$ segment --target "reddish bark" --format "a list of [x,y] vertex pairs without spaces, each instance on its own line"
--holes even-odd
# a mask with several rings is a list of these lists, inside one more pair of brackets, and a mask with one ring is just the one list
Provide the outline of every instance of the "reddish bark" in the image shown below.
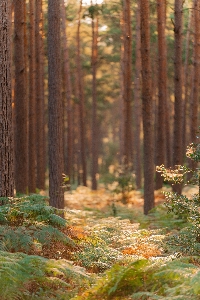
[[144,205],[144,213],[147,214],[154,206],[154,149],[153,126],[153,121],[152,98],[152,93],[151,72],[150,49],[150,39],[149,16],[149,0],[141,0],[141,48],[142,70],[142,103],[143,121],[144,143]]

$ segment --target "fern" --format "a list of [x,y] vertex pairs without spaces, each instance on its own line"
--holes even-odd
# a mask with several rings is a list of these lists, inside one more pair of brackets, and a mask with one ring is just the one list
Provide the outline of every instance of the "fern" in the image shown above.
[[63,211],[52,207],[47,205],[45,197],[38,195],[32,195],[25,197],[21,198],[17,198],[7,199],[7,201],[4,201],[4,205],[0,206],[0,224],[7,224],[13,226],[19,226],[25,224],[25,225],[32,224],[39,222],[52,225],[56,227],[61,227],[66,226],[67,221],[58,215],[62,215]]
[[[90,278],[83,268],[77,267],[64,260],[50,260],[37,256],[29,256],[21,253],[11,254],[7,252],[0,252],[0,299],[2,300],[42,299],[71,299],[75,292],[77,292],[90,282]],[[74,292],[70,292],[73,285]]]
[[60,242],[63,246],[67,246],[71,248],[77,247],[73,240],[70,239],[67,235],[62,232],[57,228],[55,228],[50,225],[46,225],[38,223],[39,224],[32,225],[27,227],[23,226],[15,227],[4,226],[0,226],[0,250],[4,251],[15,252],[23,252],[31,254],[38,253],[42,254],[42,251],[45,246],[50,248],[51,245],[56,242]]
[[169,257],[165,258],[148,260],[138,260],[126,266],[115,265],[108,271],[105,274],[92,288],[84,293],[82,297],[76,297],[75,299],[87,300],[100,299],[122,299],[126,297],[130,299],[191,299],[195,300],[199,299],[200,285],[199,280],[200,272],[198,267],[191,263],[191,258],[186,258],[174,259],[174,257]]

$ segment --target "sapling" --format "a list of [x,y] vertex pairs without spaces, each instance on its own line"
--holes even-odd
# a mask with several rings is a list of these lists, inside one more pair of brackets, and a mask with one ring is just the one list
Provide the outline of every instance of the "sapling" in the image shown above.
[[198,193],[194,194],[190,197],[176,193],[172,192],[164,192],[166,199],[167,200],[165,204],[169,212],[173,212],[176,218],[183,220],[185,224],[185,228],[180,230],[179,234],[171,237],[170,240],[170,244],[177,249],[186,254],[199,254],[200,250],[200,189],[200,170],[199,166],[200,158],[200,143],[191,143],[187,148],[186,152],[186,156],[195,162],[195,169],[190,169],[185,166],[175,166],[174,170],[170,169],[166,169],[163,165],[157,167],[157,171],[162,173],[165,181],[172,182],[172,184],[180,183],[184,182],[184,175],[191,171],[192,175],[191,181],[185,182],[194,184],[198,186]]

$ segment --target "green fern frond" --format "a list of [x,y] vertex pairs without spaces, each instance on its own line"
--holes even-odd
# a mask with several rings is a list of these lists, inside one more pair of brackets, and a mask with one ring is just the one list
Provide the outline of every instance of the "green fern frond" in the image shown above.
[[76,247],[75,242],[57,228],[55,228],[50,225],[41,224],[37,224],[27,227],[23,226],[15,227],[4,226],[0,226],[0,250],[2,251],[17,252],[34,253],[36,244],[40,245],[41,251],[42,253],[42,247],[46,246],[50,248],[51,244],[57,241],[61,242],[65,246],[72,247]]
[[31,224],[37,222],[41,222],[52,225],[56,227],[61,227],[66,226],[67,221],[59,216],[64,211],[56,209],[46,204],[46,198],[41,196],[35,195],[19,198],[12,198],[12,200],[8,200],[8,202],[0,207],[0,224],[5,225],[3,224],[8,224],[13,226],[19,226],[25,224]]
[[20,253],[11,254],[11,253],[0,251],[0,299],[4,300],[27,299],[65,299],[67,300],[72,298],[74,291],[69,290],[72,285],[76,291],[83,288],[84,284],[88,284],[90,280],[89,275],[85,272],[83,268],[77,268],[69,262],[65,260],[50,260],[37,256],[27,255]]

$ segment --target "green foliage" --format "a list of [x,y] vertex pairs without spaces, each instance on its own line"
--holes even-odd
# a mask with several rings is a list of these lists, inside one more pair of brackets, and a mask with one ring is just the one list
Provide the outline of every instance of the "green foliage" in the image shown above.
[[42,253],[44,247],[50,247],[55,242],[59,242],[70,247],[75,247],[75,243],[64,233],[59,229],[66,228],[67,221],[55,213],[61,214],[62,211],[47,205],[45,197],[37,195],[31,195],[31,196],[22,198],[4,199],[4,205],[0,206],[0,250],[12,252],[38,253]]
[[107,181],[110,180],[110,183],[113,183],[114,188],[111,187],[112,192],[115,193],[119,194],[120,192],[122,195],[122,202],[126,204],[128,201],[129,196],[129,192],[135,189],[135,174],[133,174],[132,169],[132,168],[126,165],[120,165],[115,172],[115,173],[110,176],[107,177]]
[[178,217],[173,211],[169,211],[167,207],[166,206],[166,202],[165,204],[161,204],[152,209],[149,214],[146,221],[146,227],[149,226],[152,228],[161,228],[167,230],[167,231],[172,230],[177,230],[182,228],[186,226],[186,221],[181,218]]
[[0,198],[0,201],[4,204],[0,208],[0,224],[5,225],[7,224],[11,226],[31,225],[40,222],[38,223],[48,224],[57,227],[62,227],[66,226],[66,220],[61,217],[63,211],[52,207],[47,205],[46,198],[42,196],[38,195],[32,195],[27,197],[17,198]]
[[[4,226],[0,226],[0,251],[16,252],[35,253],[42,254],[44,247],[50,247],[54,242],[59,242],[66,246],[71,247],[75,247],[75,244],[68,236],[57,229],[50,225],[38,224],[27,226],[9,227],[8,225]],[[55,255],[56,257],[56,252]]]
[[[84,285],[89,282],[89,278],[84,269],[74,266],[68,261],[61,259],[70,248],[72,252],[77,247],[75,243],[67,234],[66,220],[59,216],[63,211],[51,207],[46,203],[46,199],[38,195],[34,195],[27,197],[7,199],[8,198],[1,199],[0,214],[0,299],[5,300],[20,299],[71,299],[73,295],[83,288]],[[41,256],[52,257],[57,259],[47,259]]]
[[190,258],[186,258],[176,259],[172,256],[167,258],[161,258],[149,260],[145,259],[135,261],[126,266],[115,265],[108,271],[105,274],[96,284],[81,297],[76,299],[83,299],[87,300],[98,299],[127,299],[126,296],[129,296],[128,299],[185,299],[198,299],[200,285],[198,281],[200,272],[198,267],[193,264]]
[[74,260],[81,263],[82,266],[94,272],[102,272],[109,268],[113,265],[113,263],[123,258],[120,252],[110,247],[109,247],[102,241],[95,244],[93,240],[93,242],[87,243],[84,244],[84,248],[81,249],[81,251],[76,251],[74,254]]
[[[200,225],[200,194],[194,194],[191,199],[183,195],[171,192],[165,192],[166,202],[166,206],[169,213],[173,213],[177,218],[182,220],[185,224],[185,228],[181,229],[181,231],[177,233],[171,235],[166,239],[168,247],[168,250],[175,251],[173,250],[179,251],[184,254],[195,255],[199,255],[200,251],[200,233],[199,229]],[[175,183],[179,183],[183,181],[183,176],[188,172],[192,172],[186,167],[178,166],[174,171],[165,169],[163,165],[157,168],[162,174],[166,180],[170,180]],[[188,146],[186,154],[187,156],[198,163],[200,160],[200,144],[193,144],[193,143]],[[196,181],[199,185],[200,190],[200,176],[198,168],[192,171],[195,175]]]
[[[13,254],[0,251],[0,298],[3,300],[41,299],[71,299],[75,292],[77,292],[89,281],[89,277],[82,268],[74,266],[71,263],[64,260],[49,260],[42,257],[28,255],[20,253]],[[71,290],[72,285],[75,291],[71,292]]]

